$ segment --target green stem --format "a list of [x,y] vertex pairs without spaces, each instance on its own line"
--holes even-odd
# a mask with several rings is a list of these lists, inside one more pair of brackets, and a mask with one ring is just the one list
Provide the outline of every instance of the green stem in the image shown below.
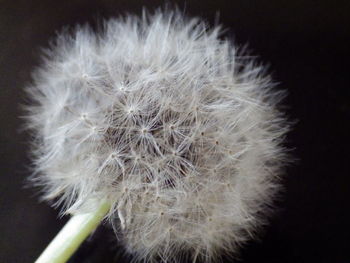
[[89,234],[95,230],[109,210],[110,208],[110,204],[104,201],[94,212],[90,213],[74,215],[66,224],[51,242],[35,262],[36,263],[63,263],[67,261],[77,249],[80,245],[89,235]]

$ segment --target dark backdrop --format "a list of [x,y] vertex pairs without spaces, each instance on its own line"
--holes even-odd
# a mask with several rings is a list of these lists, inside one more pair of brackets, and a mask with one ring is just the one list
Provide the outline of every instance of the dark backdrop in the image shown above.
[[[190,15],[200,15],[213,25],[218,10],[220,14],[220,21],[228,30],[227,35],[235,37],[236,42],[243,44],[248,43],[254,54],[260,55],[260,61],[269,64],[275,80],[280,82],[280,88],[287,89],[289,94],[285,102],[290,118],[298,121],[288,136],[287,145],[295,148],[294,155],[300,160],[288,169],[288,176],[284,178],[285,191],[279,204],[280,210],[275,216],[260,241],[252,241],[242,251],[241,262],[318,262],[341,263],[350,262],[349,207],[349,140],[350,94],[348,65],[350,41],[349,34],[349,1],[253,0],[190,0],[177,4]],[[160,5],[162,1],[149,0],[91,1],[0,1],[0,175],[0,262],[32,262],[68,219],[57,219],[57,211],[38,201],[34,190],[23,188],[28,173],[28,139],[25,133],[19,132],[21,125],[19,102],[23,102],[23,88],[30,80],[30,72],[38,62],[39,47],[47,45],[48,40],[63,26],[86,22],[94,23],[97,18],[109,17],[128,11],[140,13],[143,4],[151,9]],[[110,262],[113,257],[120,262],[129,262],[128,258],[122,255],[108,228],[100,227],[93,237],[81,247],[70,262]]]

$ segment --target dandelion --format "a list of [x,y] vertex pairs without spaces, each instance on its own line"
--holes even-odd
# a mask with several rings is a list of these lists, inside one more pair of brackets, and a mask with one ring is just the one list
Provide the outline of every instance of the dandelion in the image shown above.
[[[144,13],[142,17],[131,16],[105,21],[102,31],[97,33],[87,26],[76,27],[73,32],[59,34],[51,48],[45,51],[44,65],[36,71],[32,87],[27,88],[33,102],[28,108],[28,125],[35,136],[33,151],[35,168],[34,182],[43,187],[43,199],[51,200],[54,206],[60,206],[62,214],[73,214],[73,219],[82,216],[75,225],[92,223],[79,242],[65,254],[67,258],[103,217],[112,224],[116,234],[127,250],[135,256],[135,260],[174,262],[183,254],[190,255],[194,262],[200,259],[205,262],[217,259],[223,253],[236,253],[241,245],[254,236],[270,211],[272,199],[279,187],[278,179],[285,161],[285,151],[280,144],[288,128],[282,113],[275,107],[283,96],[273,89],[273,84],[263,68],[237,49],[230,40],[221,39],[219,26],[211,29],[200,19],[186,17],[179,12],[159,11],[152,15]],[[48,262],[61,262],[63,256],[49,256]],[[63,243],[69,239],[63,234]],[[90,220],[81,215],[90,215]]]

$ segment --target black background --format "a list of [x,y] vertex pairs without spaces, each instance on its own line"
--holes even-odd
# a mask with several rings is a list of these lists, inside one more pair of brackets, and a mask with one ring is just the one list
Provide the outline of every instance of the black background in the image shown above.
[[[349,29],[350,3],[345,1],[258,0],[254,1],[244,0],[239,1],[190,0],[177,3],[187,14],[201,16],[213,25],[218,11],[221,22],[228,30],[225,35],[235,38],[236,43],[248,44],[254,55],[259,55],[261,62],[268,63],[275,80],[280,82],[279,87],[288,90],[288,96],[285,101],[286,111],[292,120],[298,120],[287,139],[287,146],[295,148],[293,153],[298,160],[289,170],[284,180],[285,190],[279,203],[280,209],[259,241],[252,241],[242,251],[241,262],[319,262],[342,263],[350,262],[349,173],[350,98],[348,54],[350,46]],[[39,63],[38,55],[40,46],[46,46],[48,42],[62,26],[86,22],[95,23],[96,19],[106,18],[127,12],[140,13],[143,5],[152,10],[164,2],[151,0],[89,1],[0,1],[0,262],[32,262],[64,224],[67,218],[57,219],[57,212],[46,204],[38,202],[36,190],[24,188],[25,178],[29,175],[28,136],[20,130],[22,123],[19,103],[23,101],[23,87],[29,83],[31,70]],[[69,262],[110,262],[115,258],[119,262],[129,262],[129,258],[124,257],[108,227],[101,227],[79,250]]]

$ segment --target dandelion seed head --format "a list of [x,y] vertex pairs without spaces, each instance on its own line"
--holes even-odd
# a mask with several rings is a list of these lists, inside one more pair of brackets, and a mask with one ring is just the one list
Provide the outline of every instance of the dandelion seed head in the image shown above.
[[276,107],[282,96],[274,90],[272,82],[264,69],[237,49],[232,42],[221,38],[219,28],[209,29],[203,20],[187,18],[179,12],[158,12],[152,15],[146,14],[140,18],[129,15],[123,18],[111,19],[105,22],[102,32],[96,33],[87,26],[76,28],[73,33],[60,33],[51,48],[45,52],[44,65],[35,72],[33,85],[27,89],[33,101],[28,108],[28,125],[35,134],[34,160],[36,169],[34,181],[44,187],[44,199],[53,200],[55,206],[61,205],[63,213],[78,213],[89,208],[89,201],[107,199],[112,205],[108,218],[127,250],[135,255],[136,260],[175,262],[176,256],[185,252],[191,255],[193,260],[200,258],[207,262],[215,259],[224,252],[233,253],[256,233],[262,224],[279,185],[277,181],[286,158],[281,142],[288,128],[282,113]]

